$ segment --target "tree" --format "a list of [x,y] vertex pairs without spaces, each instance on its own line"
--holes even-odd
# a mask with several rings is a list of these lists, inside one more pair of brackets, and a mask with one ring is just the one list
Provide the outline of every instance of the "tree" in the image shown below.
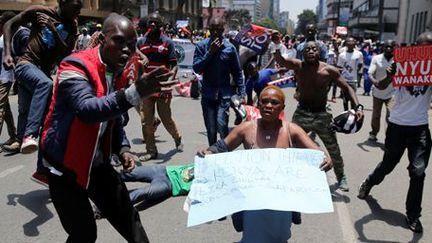
[[255,23],[258,25],[271,29],[275,30],[279,30],[279,29],[278,25],[274,22],[275,21],[269,18],[265,18],[260,21],[261,22]]
[[314,11],[309,9],[305,9],[302,13],[298,15],[298,20],[296,30],[295,28],[295,33],[298,34],[302,34],[304,31],[307,24],[317,24],[317,16]]

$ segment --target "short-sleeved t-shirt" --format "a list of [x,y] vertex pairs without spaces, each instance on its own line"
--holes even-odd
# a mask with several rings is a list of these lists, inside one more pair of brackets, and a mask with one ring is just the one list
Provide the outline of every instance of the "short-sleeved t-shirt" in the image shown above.
[[[159,40],[155,43],[151,43],[150,39],[146,36],[138,38],[137,45],[138,49],[148,58],[149,62],[145,72],[151,71],[158,67],[163,66],[167,67],[172,66],[177,66],[177,61],[176,57],[174,44],[172,40],[166,36],[161,35]],[[172,92],[163,92],[170,94]],[[159,97],[159,94],[155,95]]]
[[272,81],[271,77],[278,72],[276,69],[264,69],[259,71],[258,76],[257,78],[251,78],[247,80],[246,87],[246,93],[249,95],[253,94],[252,93],[252,89],[254,90],[257,95],[258,96],[259,96],[262,90],[266,87],[268,83]]
[[[32,63],[41,68],[45,73],[49,73],[55,64],[61,61],[65,57],[71,53],[74,47],[75,42],[78,36],[77,31],[77,21],[64,22],[54,7],[47,7],[37,5],[27,8],[27,13],[23,15],[24,22],[32,22],[32,27],[27,47],[24,52],[23,56],[19,58],[19,62],[24,61]],[[37,22],[37,13],[42,13],[47,15],[52,19],[57,30],[65,43],[70,45],[69,48],[65,48],[57,43],[48,43],[45,39],[53,39],[52,32],[47,32],[48,28],[40,26]]]
[[346,52],[348,51],[342,52],[339,56],[337,66],[341,67],[342,68],[342,72],[341,74],[343,78],[347,80],[347,82],[357,82],[358,64],[363,64],[363,56],[361,52],[356,50],[353,50],[353,52]]
[[175,196],[184,195],[189,193],[192,183],[193,178],[194,180],[194,164],[187,164],[189,165],[173,166],[166,166],[166,172],[171,183],[172,187],[172,195]]

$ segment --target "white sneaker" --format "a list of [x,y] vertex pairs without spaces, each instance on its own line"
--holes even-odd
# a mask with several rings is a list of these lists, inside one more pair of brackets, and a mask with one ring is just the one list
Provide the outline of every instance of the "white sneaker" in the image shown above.
[[30,154],[37,151],[38,149],[38,144],[36,140],[31,136],[28,136],[24,138],[22,143],[21,146],[21,153],[24,154]]

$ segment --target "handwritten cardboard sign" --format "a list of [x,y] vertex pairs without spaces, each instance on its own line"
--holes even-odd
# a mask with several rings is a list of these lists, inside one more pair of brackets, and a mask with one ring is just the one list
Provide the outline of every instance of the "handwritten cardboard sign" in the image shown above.
[[224,217],[243,210],[256,210],[265,209],[285,211],[297,211],[305,213],[321,213],[334,212],[330,193],[325,173],[318,168],[324,157],[324,153],[320,151],[307,149],[258,149],[256,150],[243,150],[206,156],[205,158],[195,157],[195,177],[189,195],[191,203],[188,218],[188,227],[197,225]]
[[404,86],[425,86],[432,85],[432,45],[420,45],[418,46],[402,47],[394,49],[394,59],[396,63],[396,73],[393,79],[393,86],[397,87]]

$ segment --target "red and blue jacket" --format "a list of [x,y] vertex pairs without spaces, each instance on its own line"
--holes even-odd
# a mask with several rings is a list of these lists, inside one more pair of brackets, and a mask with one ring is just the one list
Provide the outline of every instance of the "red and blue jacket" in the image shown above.
[[[106,78],[106,65],[102,63],[99,54],[99,47],[75,53],[65,58],[60,64],[54,86],[54,91],[42,133],[40,149],[45,160],[56,169],[64,173],[72,174],[78,184],[84,188],[88,187],[93,160],[98,147],[103,151],[104,161],[109,161],[111,153],[120,153],[120,149],[130,146],[121,123],[121,115],[133,106],[126,99],[124,88],[128,81],[118,74],[114,80],[114,91],[108,93],[108,84]],[[102,122],[108,122],[105,132],[101,134]]]

